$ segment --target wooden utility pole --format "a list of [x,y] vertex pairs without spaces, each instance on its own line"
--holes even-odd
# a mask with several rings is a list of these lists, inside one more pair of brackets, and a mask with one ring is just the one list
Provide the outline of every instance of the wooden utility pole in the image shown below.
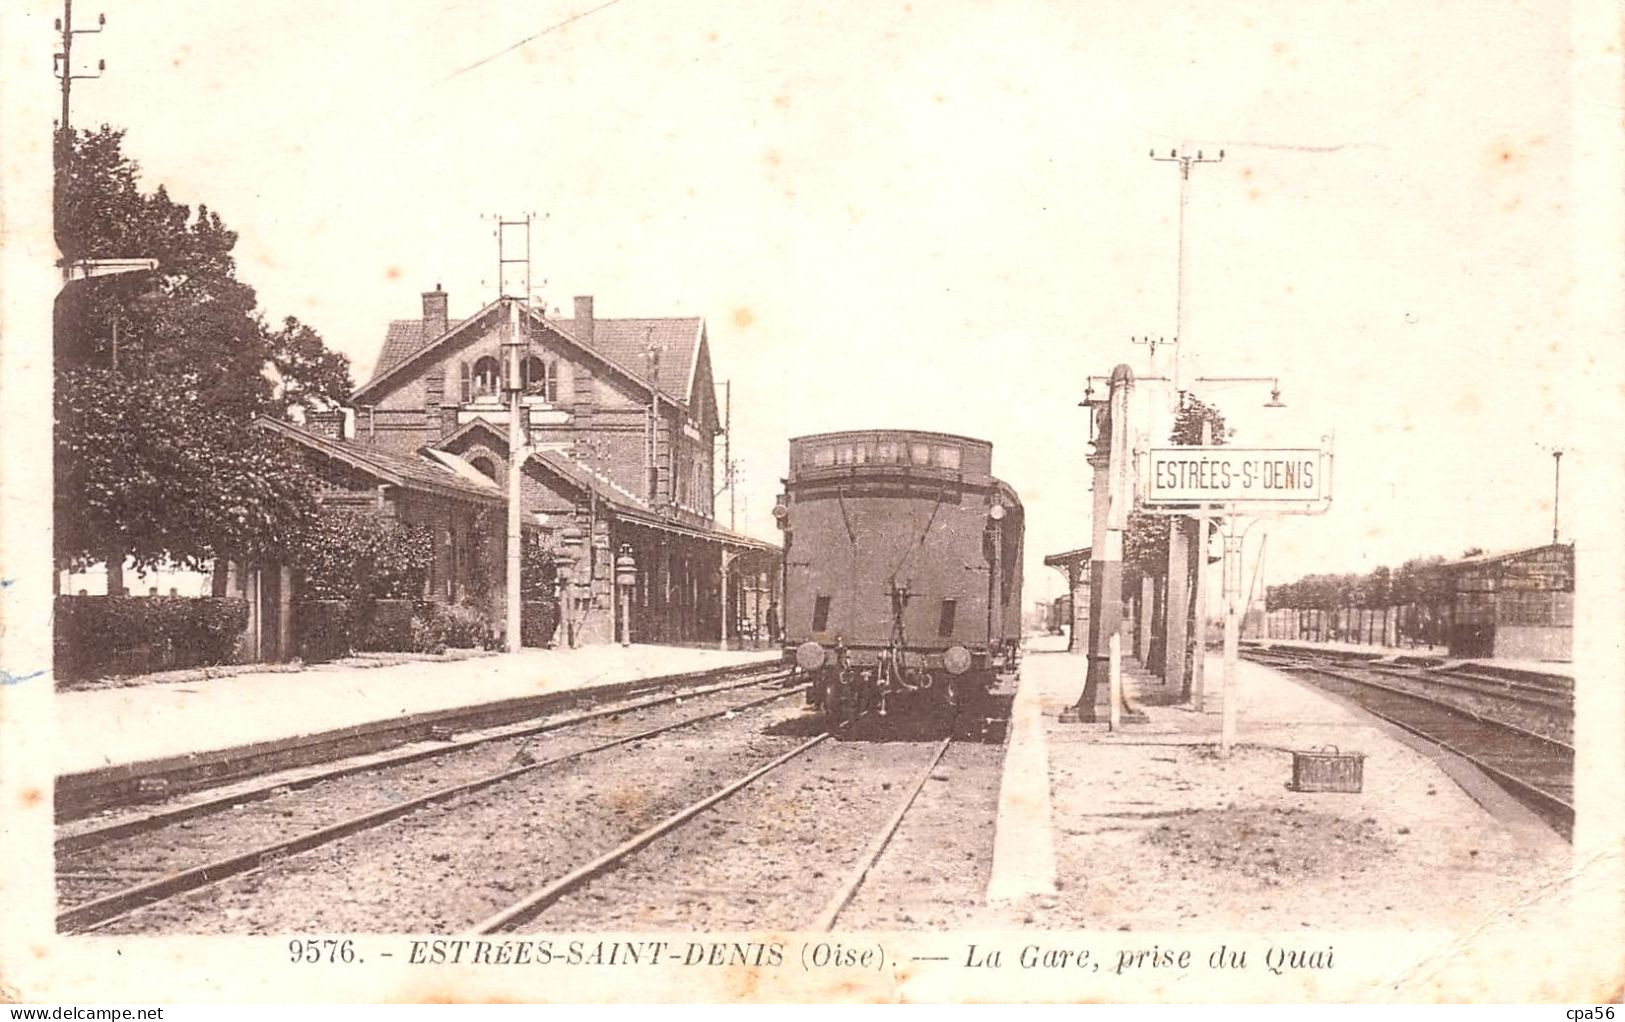
[[95,34],[102,31],[106,23],[105,13],[98,16],[96,28],[73,28],[72,9],[72,0],[64,0],[64,16],[55,23],[60,35],[60,49],[56,55],[56,71],[61,83],[61,113],[58,128],[64,161],[58,169],[66,170],[66,156],[71,153],[71,84],[73,80],[98,78],[105,69],[105,60],[98,60],[96,74],[75,74],[72,65],[72,46],[74,36],[80,34]]

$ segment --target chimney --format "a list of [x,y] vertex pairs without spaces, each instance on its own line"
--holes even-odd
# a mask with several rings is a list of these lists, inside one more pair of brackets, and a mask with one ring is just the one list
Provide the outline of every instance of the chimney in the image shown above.
[[346,415],[343,409],[309,410],[305,412],[304,427],[308,432],[336,440],[346,439]]
[[593,300],[592,296],[575,296],[574,301],[574,320],[573,325],[576,336],[585,343],[592,344],[594,340],[594,323]]
[[422,293],[422,318],[424,326],[423,341],[427,342],[445,333],[448,327],[448,297],[438,282],[434,291]]

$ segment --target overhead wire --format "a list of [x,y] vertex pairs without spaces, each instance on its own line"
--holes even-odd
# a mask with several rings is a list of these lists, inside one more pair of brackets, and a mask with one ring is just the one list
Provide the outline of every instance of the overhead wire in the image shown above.
[[597,6],[570,16],[475,62],[452,72],[442,79],[443,82],[479,68],[542,37],[617,4],[622,0],[608,0]]

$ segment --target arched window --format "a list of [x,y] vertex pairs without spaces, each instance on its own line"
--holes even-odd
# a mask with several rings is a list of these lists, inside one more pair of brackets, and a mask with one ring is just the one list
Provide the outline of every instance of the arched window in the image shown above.
[[497,470],[494,461],[489,457],[483,456],[479,456],[470,460],[471,466],[494,481],[497,481]]
[[489,355],[477,359],[473,366],[473,396],[478,397],[499,394],[501,387],[501,370],[499,360]]
[[554,367],[535,356],[527,356],[522,363],[522,384],[524,392],[528,395],[541,396],[547,403],[556,403],[557,385]]

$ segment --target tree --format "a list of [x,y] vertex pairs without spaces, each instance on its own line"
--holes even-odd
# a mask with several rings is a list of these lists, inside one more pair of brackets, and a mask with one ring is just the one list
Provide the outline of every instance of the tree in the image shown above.
[[128,555],[141,569],[168,562],[198,569],[220,557],[273,558],[285,553],[289,536],[315,515],[315,484],[298,457],[277,439],[241,426],[217,410],[191,404],[157,388],[132,386],[127,378],[108,369],[92,367],[59,371],[55,399],[55,556],[62,566],[76,569],[119,550],[118,564]]
[[[1189,595],[1183,607],[1165,607],[1159,618],[1163,627],[1150,652],[1154,662],[1160,662],[1167,633],[1167,616],[1172,613],[1182,614],[1186,622],[1187,646],[1185,660],[1188,666],[1193,656],[1201,654],[1195,646],[1195,618],[1198,595],[1196,584],[1198,558],[1207,557],[1207,552],[1198,540],[1197,522],[1181,518],[1164,519],[1158,516],[1131,515],[1125,541],[1125,558],[1136,564],[1144,564],[1156,578],[1166,577],[1171,528],[1185,529],[1192,555],[1187,561],[1185,591]],[[1218,408],[1186,393],[1177,414],[1168,439],[1179,446],[1201,444],[1204,421],[1209,425],[1209,443],[1216,446],[1224,444],[1232,434]],[[1188,695],[1188,678],[1182,670],[1179,680],[1182,692]]]
[[314,485],[281,443],[251,426],[255,416],[286,417],[293,408],[329,407],[350,391],[349,362],[328,349],[316,331],[292,318],[271,329],[257,309],[254,290],[236,278],[232,250],[238,238],[213,210],[176,204],[161,186],[152,194],[140,190],[138,166],[122,153],[123,131],[106,127],[76,133],[59,152],[55,216],[59,246],[67,258],[151,257],[159,260],[158,272],[87,280],[67,288],[57,302],[54,331],[56,378],[56,556],[64,567],[106,560],[110,586],[118,587],[126,554],[143,566],[169,561],[195,566],[215,558],[267,556],[312,513]]
[[1201,443],[1202,423],[1210,423],[1211,445],[1224,445],[1235,432],[1227,427],[1222,413],[1216,406],[1208,404],[1193,395],[1187,393],[1175,419],[1175,423],[1170,435],[1170,441],[1180,445],[1196,445]]

